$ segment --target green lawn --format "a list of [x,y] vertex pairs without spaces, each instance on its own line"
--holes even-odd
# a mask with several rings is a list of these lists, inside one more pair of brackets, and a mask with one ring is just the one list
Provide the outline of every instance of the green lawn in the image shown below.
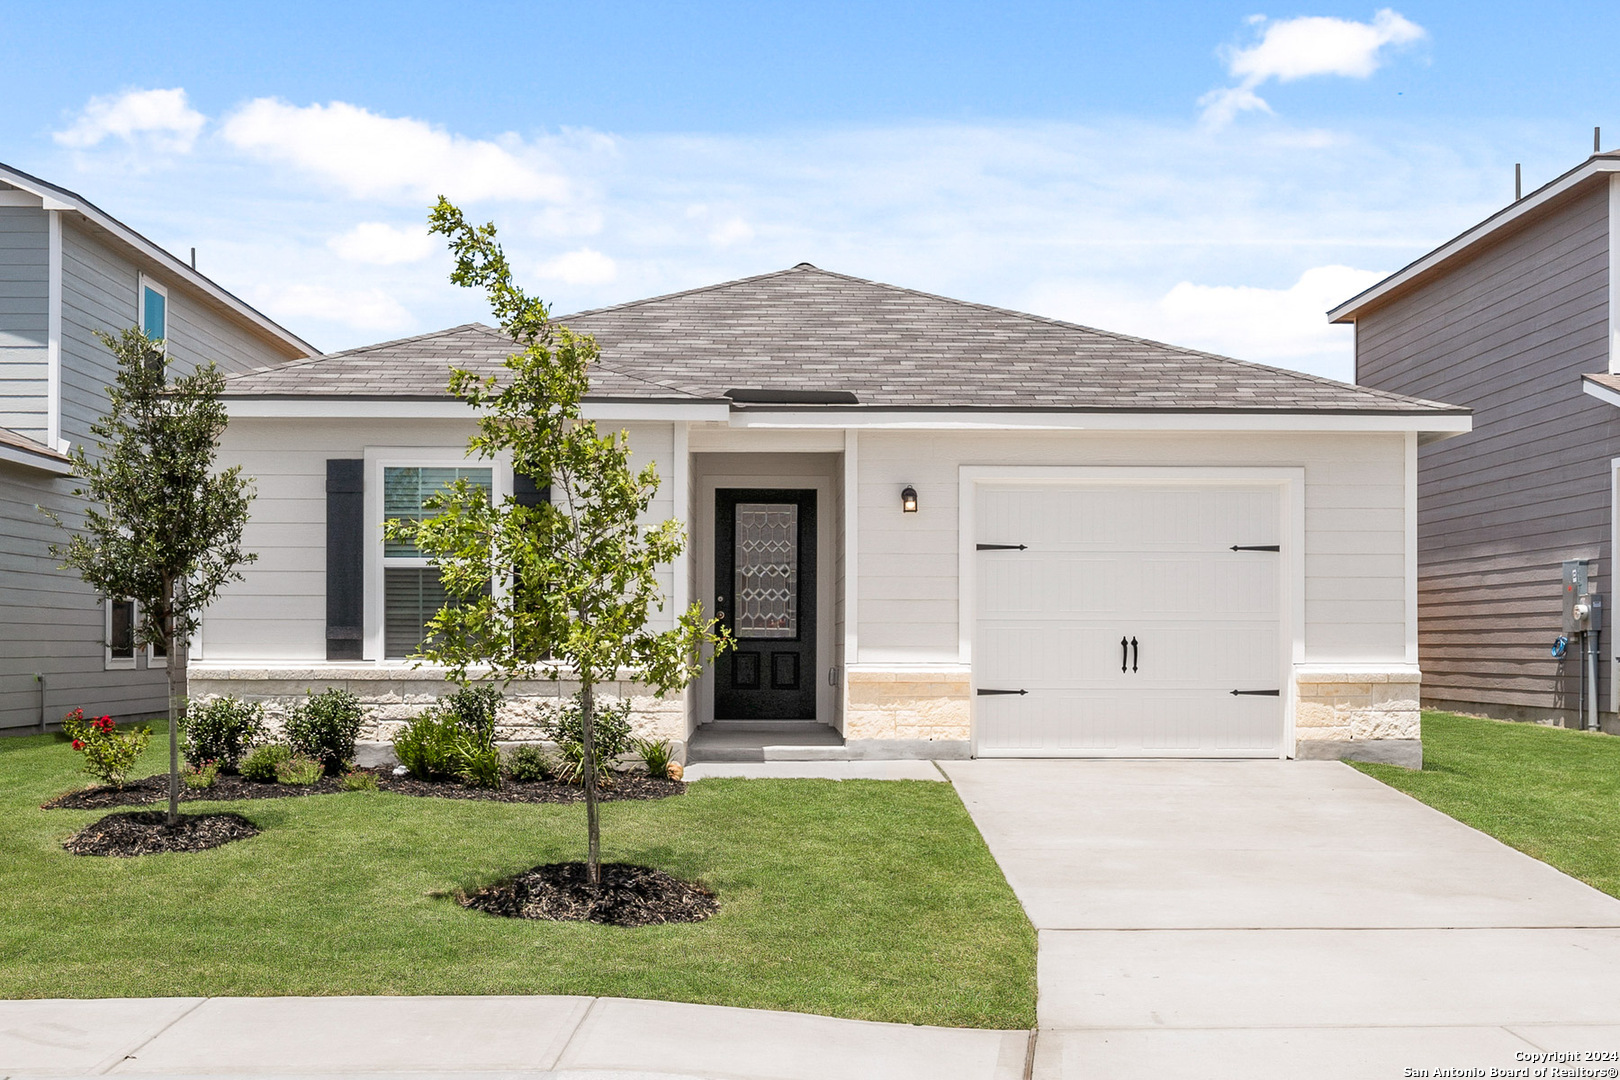
[[[604,858],[652,865],[706,883],[720,895],[722,913],[706,923],[634,929],[502,919],[463,909],[448,894],[541,863],[582,857],[584,808],[505,804],[358,793],[205,805],[243,813],[265,832],[209,852],[123,859],[69,856],[59,844],[101,813],[37,809],[46,798],[86,782],[76,754],[52,736],[0,739],[0,866],[0,997],[389,994],[572,994],[625,996],[803,1011],[855,1019],[1020,1029],[1034,1025],[1036,936],[949,783],[712,779],[666,801],[604,805]],[[167,743],[155,737],[141,771],[158,771]]]
[[1382,765],[1356,763],[1357,769],[1609,894],[1620,897],[1620,737],[1426,711],[1423,715],[1424,768],[1420,772]]

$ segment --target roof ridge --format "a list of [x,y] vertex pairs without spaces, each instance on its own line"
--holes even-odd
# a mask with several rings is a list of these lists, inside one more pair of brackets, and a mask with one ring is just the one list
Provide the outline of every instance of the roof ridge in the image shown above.
[[[551,321],[561,323],[564,319],[589,316],[632,308],[651,303],[714,291],[743,284],[810,270],[824,274],[832,273],[807,263],[801,263],[788,268],[744,277],[710,285],[697,287],[607,306],[571,312],[563,316],[551,317]],[[841,277],[845,275],[832,274]]]

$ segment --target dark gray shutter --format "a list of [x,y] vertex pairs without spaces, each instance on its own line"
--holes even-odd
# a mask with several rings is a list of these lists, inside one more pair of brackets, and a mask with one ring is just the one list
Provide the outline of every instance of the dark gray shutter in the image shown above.
[[364,614],[364,521],[363,484],[364,462],[359,459],[327,459],[327,576],[326,655],[328,660],[358,660],[363,658]]
[[549,502],[549,485],[540,487],[532,477],[514,472],[513,498],[519,505],[530,508]]

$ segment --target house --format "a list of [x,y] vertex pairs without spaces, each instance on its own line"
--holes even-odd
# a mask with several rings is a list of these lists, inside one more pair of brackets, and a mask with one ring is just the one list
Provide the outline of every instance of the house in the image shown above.
[[[1514,719],[1581,723],[1582,671],[1579,636],[1565,631],[1562,562],[1588,560],[1591,593],[1612,593],[1620,444],[1620,153],[1597,154],[1336,308],[1329,317],[1356,326],[1356,382],[1368,387],[1464,404],[1474,410],[1475,428],[1466,438],[1424,445],[1419,454],[1419,623],[1425,701],[1433,706]],[[1605,728],[1616,732],[1612,634],[1599,627],[1596,699]]]
[[165,339],[171,354],[181,366],[212,358],[225,371],[244,371],[317,354],[314,348],[80,196],[0,164],[0,732],[41,728],[75,706],[121,717],[163,713],[167,707],[162,657],[132,644],[133,604],[97,596],[73,573],[59,570],[48,546],[62,537],[39,510],[48,508],[70,522],[80,514],[66,451],[90,438],[89,426],[107,410],[105,387],[115,379],[115,359],[93,334],[138,325]]
[[[697,598],[730,626],[740,645],[685,693],[658,702],[627,680],[614,691],[635,698],[642,730],[699,747],[740,730],[782,755],[1358,757],[1415,765],[1421,760],[1416,623],[1416,471],[1419,446],[1469,431],[1469,410],[853,278],[801,264],[787,270],[561,318],[602,345],[586,415],[627,432],[638,459],[656,462],[663,484],[651,513],[685,520],[692,542],[665,578],[670,613]],[[442,601],[435,570],[410,548],[381,542],[383,519],[420,513],[423,497],[457,475],[522,499],[542,496],[499,462],[466,458],[472,413],[445,392],[451,365],[494,374],[513,345],[493,328],[474,324],[232,376],[223,458],[258,480],[247,545],[261,557],[207,614],[191,674],[193,694],[238,693],[283,709],[310,688],[350,686],[368,706],[367,738],[376,742],[444,689],[439,672],[410,664],[426,619]],[[545,682],[515,686],[507,724],[521,729],[538,703],[569,688]]]

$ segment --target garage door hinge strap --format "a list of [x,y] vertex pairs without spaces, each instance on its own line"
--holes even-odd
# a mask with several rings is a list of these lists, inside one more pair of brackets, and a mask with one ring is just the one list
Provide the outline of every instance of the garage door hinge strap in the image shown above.
[[1280,545],[1232,545],[1230,551],[1253,551],[1280,552]]
[[996,689],[978,688],[975,693],[979,696],[1018,695],[1027,695],[1028,691],[1025,689]]
[[1280,690],[1234,690],[1230,691],[1232,696],[1280,696]]
[[1027,546],[1022,544],[1015,545],[1007,544],[996,544],[978,543],[975,548],[980,551],[989,550],[1027,550]]

